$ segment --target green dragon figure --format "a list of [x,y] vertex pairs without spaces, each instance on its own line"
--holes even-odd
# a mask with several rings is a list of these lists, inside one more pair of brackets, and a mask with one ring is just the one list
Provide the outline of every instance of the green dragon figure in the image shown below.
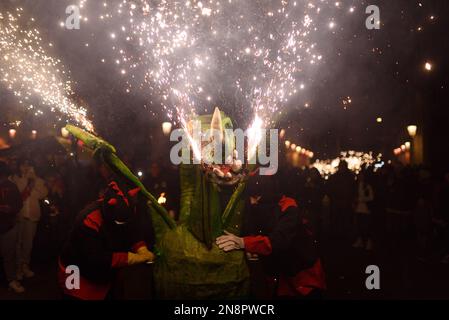
[[[148,209],[152,216],[156,237],[156,250],[158,256],[154,267],[157,298],[166,299],[199,299],[242,298],[248,295],[249,283],[249,274],[243,251],[224,252],[216,246],[215,239],[226,230],[235,234],[239,234],[242,222],[244,201],[242,196],[247,179],[242,168],[229,170],[223,166],[199,164],[180,164],[181,203],[180,208],[180,218],[178,223],[171,219],[164,207],[160,205],[154,196],[147,191],[140,181],[117,156],[115,148],[104,140],[72,125],[67,125],[67,130],[89,148],[95,151],[110,168],[136,186],[141,188],[141,192],[148,200]],[[226,142],[234,146],[233,138],[226,135],[223,129],[232,129],[232,120],[216,108],[214,115],[206,115],[198,117],[204,130],[211,128],[220,129]]]

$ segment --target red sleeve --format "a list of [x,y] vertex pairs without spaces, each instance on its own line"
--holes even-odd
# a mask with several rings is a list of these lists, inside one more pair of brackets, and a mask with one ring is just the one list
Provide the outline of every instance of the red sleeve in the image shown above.
[[246,251],[254,254],[265,255],[269,255],[272,253],[272,249],[271,242],[269,238],[265,236],[257,235],[259,236],[249,236],[243,237]]
[[287,196],[282,196],[281,200],[279,201],[279,205],[281,208],[281,212],[285,212],[288,208],[292,207],[296,207],[298,206],[296,202],[293,198],[285,197]]
[[111,267],[116,268],[118,268],[123,267],[128,265],[128,253],[122,252],[117,252],[119,253],[114,253],[112,254],[112,258]]
[[146,243],[144,241],[140,241],[136,243],[132,246],[132,252],[136,253],[138,249],[143,248],[141,247],[146,247]]

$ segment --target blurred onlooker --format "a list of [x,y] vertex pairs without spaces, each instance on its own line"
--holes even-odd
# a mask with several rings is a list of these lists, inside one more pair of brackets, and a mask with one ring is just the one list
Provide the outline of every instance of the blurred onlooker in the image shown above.
[[431,178],[430,172],[421,169],[418,173],[418,181],[417,202],[414,211],[414,219],[419,255],[422,259],[426,255],[429,244],[430,237],[432,229],[433,205],[433,200],[434,190]]
[[355,212],[355,218],[356,226],[357,238],[353,246],[355,248],[364,248],[367,250],[372,250],[373,243],[372,242],[372,228],[371,230],[372,224],[371,211],[369,205],[374,199],[374,194],[372,186],[366,182],[365,178],[365,174],[361,172],[358,177],[357,190],[357,195],[354,212]]
[[21,193],[23,203],[23,207],[19,214],[17,252],[18,266],[17,275],[18,279],[22,279],[24,276],[28,278],[34,276],[34,272],[30,268],[31,253],[38,223],[41,216],[40,200],[44,199],[48,193],[44,180],[37,175],[33,166],[29,160],[22,160],[19,165],[19,171],[18,175],[14,175],[11,179],[16,185]]
[[23,205],[22,199],[19,190],[12,182],[8,180],[9,172],[6,162],[0,161],[0,252],[3,259],[4,270],[5,272],[9,287],[16,293],[21,293],[25,291],[24,287],[20,283],[17,278],[16,269],[17,264],[16,257],[17,233],[17,216]]
[[412,224],[411,213],[414,207],[416,198],[415,197],[413,188],[415,183],[408,169],[401,167],[395,167],[388,175],[386,187],[387,191],[386,207],[388,235],[393,245],[400,247],[406,245],[410,240],[411,230]]
[[174,186],[169,184],[174,180],[169,176],[168,171],[162,174],[160,165],[156,162],[153,162],[150,167],[149,175],[143,178],[143,183],[150,193],[151,193],[158,199],[159,203],[163,205],[168,211],[170,216],[175,218],[177,215],[176,209],[178,197]]
[[355,179],[346,162],[345,161],[341,161],[338,168],[338,172],[329,178],[329,194],[331,201],[331,216],[334,232],[341,237],[347,237],[351,231],[352,219],[352,205],[356,195],[355,184]]
[[307,173],[306,179],[302,193],[296,200],[304,207],[306,217],[311,220],[311,222],[314,228],[319,236],[321,234],[322,222],[322,204],[323,198],[322,179],[319,172],[316,168],[310,168]]
[[59,174],[54,170],[50,170],[44,177],[48,191],[48,195],[41,203],[41,207],[42,213],[36,234],[35,243],[34,247],[39,254],[39,258],[47,259],[56,257],[67,234],[68,228],[66,223],[67,219],[67,215],[66,204],[64,200],[65,189],[63,181]]
[[439,215],[442,221],[444,228],[445,237],[444,235],[445,246],[445,251],[444,256],[442,260],[443,263],[448,264],[449,262],[449,170],[445,175],[443,184],[440,191],[439,200],[439,211],[440,211]]
[[60,176],[56,173],[50,173],[46,178],[46,183],[48,190],[48,195],[47,197],[49,201],[50,209],[50,216],[58,216],[62,212],[64,204],[63,205],[64,190],[64,186],[63,181]]

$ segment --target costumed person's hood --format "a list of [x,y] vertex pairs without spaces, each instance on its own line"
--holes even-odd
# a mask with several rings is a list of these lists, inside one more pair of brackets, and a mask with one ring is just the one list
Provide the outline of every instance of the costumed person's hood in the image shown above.
[[106,221],[118,224],[123,224],[127,223],[133,214],[136,214],[136,204],[137,196],[141,188],[137,188],[129,190],[125,190],[125,188],[121,188],[117,182],[113,181],[110,182],[106,191],[103,198],[101,199],[103,207],[103,214]]

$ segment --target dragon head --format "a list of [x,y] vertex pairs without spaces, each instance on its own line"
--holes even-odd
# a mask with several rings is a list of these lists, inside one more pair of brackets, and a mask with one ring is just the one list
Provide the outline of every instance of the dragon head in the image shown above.
[[[238,159],[239,154],[235,147],[235,139],[233,131],[233,124],[231,118],[217,108],[212,115],[204,115],[196,117],[194,120],[199,121],[201,125],[201,141],[192,141],[200,147],[200,165],[208,180],[220,186],[231,186],[235,185],[244,179],[245,175],[245,168],[242,161]],[[189,121],[187,128],[192,138],[193,121]],[[216,150],[210,147],[217,144],[221,150],[220,155],[215,154]]]

